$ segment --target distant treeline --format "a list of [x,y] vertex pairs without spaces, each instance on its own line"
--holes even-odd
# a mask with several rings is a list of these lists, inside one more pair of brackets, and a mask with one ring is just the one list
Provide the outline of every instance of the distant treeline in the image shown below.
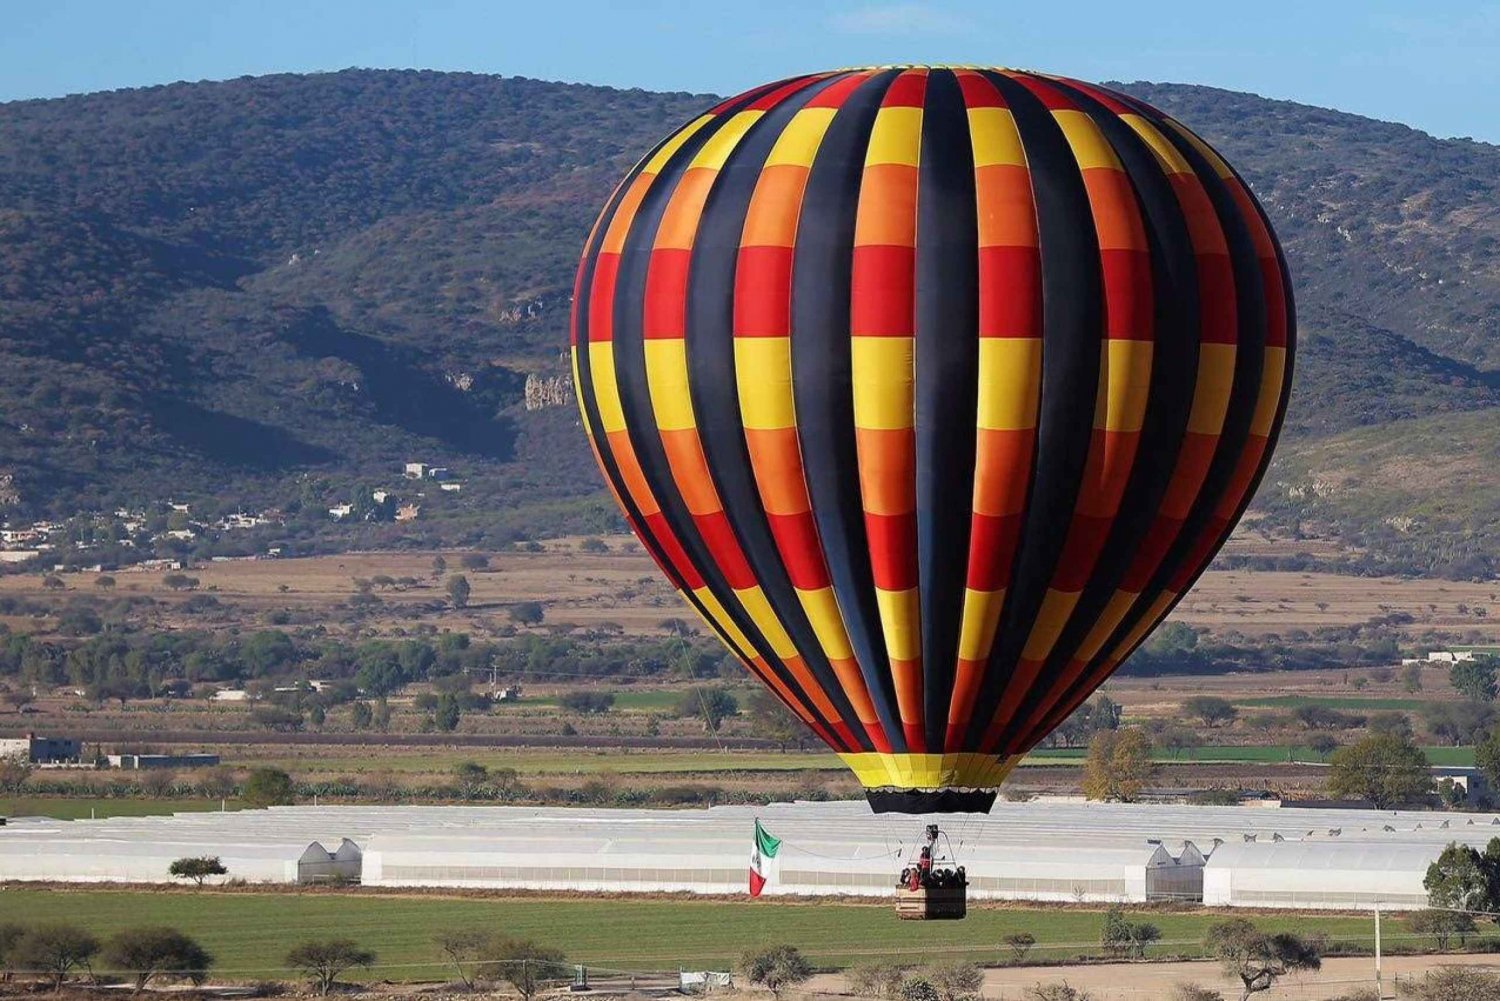
[[354,643],[325,636],[304,636],[268,629],[240,635],[190,631],[108,631],[73,642],[8,633],[0,634],[0,677],[28,686],[74,685],[95,698],[141,698],[173,691],[186,695],[197,685],[269,684],[308,679],[350,682],[344,695],[353,699],[356,689],[377,697],[414,682],[433,681],[466,673],[477,680],[493,673],[504,680],[570,680],[717,676],[728,662],[719,645],[703,639],[670,637],[527,636],[497,641],[475,641],[466,633],[442,633],[395,639],[372,639]]

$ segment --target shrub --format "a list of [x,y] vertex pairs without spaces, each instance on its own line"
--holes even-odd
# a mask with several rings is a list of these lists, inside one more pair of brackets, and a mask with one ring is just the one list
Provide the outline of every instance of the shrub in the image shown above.
[[752,950],[743,955],[741,965],[749,982],[766,988],[779,998],[782,991],[807,981],[812,975],[812,967],[795,946],[779,945],[759,950]]
[[885,999],[898,998],[905,978],[905,969],[898,964],[886,962],[879,962],[855,965],[847,970],[845,976],[847,985],[850,991],[858,996]]
[[243,788],[242,799],[251,807],[265,807],[273,805],[283,805],[292,803],[294,798],[292,779],[286,772],[275,768],[264,767],[251,770]]
[[1012,951],[1013,961],[1019,963],[1023,961],[1030,950],[1036,943],[1036,939],[1034,935],[1028,932],[1017,932],[1005,936],[1002,940]]

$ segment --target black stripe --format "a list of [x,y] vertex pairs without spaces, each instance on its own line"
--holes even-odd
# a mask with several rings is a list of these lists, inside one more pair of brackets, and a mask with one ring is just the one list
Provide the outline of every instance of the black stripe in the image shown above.
[[614,346],[617,376],[628,433],[647,483],[652,484],[664,518],[709,589],[772,672],[806,703],[812,715],[831,731],[831,723],[807,699],[801,684],[783,665],[758,627],[743,609],[702,538],[676,486],[655,419],[646,372],[643,321],[647,277],[655,236],[671,197],[698,148],[736,113],[732,109],[701,129],[664,166],[643,199],[622,249],[614,303]]
[[833,77],[798,92],[769,110],[734,149],[710,192],[694,241],[687,294],[686,354],[690,372],[689,385],[707,466],[730,524],[771,607],[836,710],[856,736],[860,750],[872,750],[872,745],[811,627],[782,562],[763,509],[745,439],[736,383],[733,326],[736,264],[747,211],[765,161],[789,120],[810,100],[838,78]]
[[915,438],[917,535],[922,638],[924,719],[928,751],[942,751],[955,673],[965,588],[973,489],[978,385],[978,229],[974,169],[966,105],[955,74],[947,69],[929,74],[922,122],[915,269]]
[[[1264,361],[1267,304],[1256,251],[1248,229],[1231,192],[1207,160],[1152,109],[1121,94],[1121,98],[1152,122],[1189,164],[1209,196],[1225,236],[1235,283],[1237,326],[1235,374],[1224,424],[1205,479],[1182,527],[1150,582],[1085,673],[1085,678],[1099,677],[1110,652],[1137,627],[1173,576],[1180,571],[1208,525],[1244,450],[1258,396]],[[1043,734],[1062,721],[1076,704],[1072,699],[1055,709],[1032,735]],[[1177,600],[1188,592],[1184,587]]]
[[908,749],[898,714],[875,594],[860,494],[852,390],[850,299],[854,230],[866,147],[882,97],[899,70],[881,73],[852,93],[832,119],[818,150],[806,184],[793,261],[791,350],[798,435],[812,510],[845,627],[875,708],[892,750],[900,754]]
[[1010,108],[1028,161],[1038,222],[1043,316],[1041,391],[1034,466],[1013,575],[965,742],[976,751],[997,709],[1054,573],[1072,518],[1092,437],[1093,405],[1097,395],[1102,329],[1099,252],[1090,206],[1078,163],[1052,114],[1025,87],[1000,73],[984,72]]
[[[1134,465],[1108,538],[1079,600],[1041,674],[1041,680],[1018,712],[1017,722],[1026,727],[1045,698],[1061,695],[1060,704],[1081,691],[1085,697],[1103,678],[1091,679],[1086,668],[1066,692],[1056,693],[1048,682],[1063,671],[1117,590],[1147,531],[1155,520],[1174,471],[1185,436],[1197,378],[1199,335],[1199,306],[1197,262],[1188,226],[1173,186],[1146,143],[1113,112],[1084,93],[1056,82],[1052,86],[1065,93],[1094,121],[1119,158],[1131,182],[1140,209],[1150,252],[1154,306],[1152,373],[1147,405]],[[1030,734],[1018,728],[1013,754],[1034,738],[1040,739],[1033,727]]]

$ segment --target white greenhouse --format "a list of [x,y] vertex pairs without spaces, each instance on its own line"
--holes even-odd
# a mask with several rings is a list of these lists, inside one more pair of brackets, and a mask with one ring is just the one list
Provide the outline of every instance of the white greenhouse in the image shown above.
[[172,859],[216,854],[236,879],[283,883],[361,879],[366,885],[519,888],[591,892],[670,891],[715,894],[745,893],[754,819],[783,843],[771,866],[768,894],[884,896],[930,822],[940,823],[950,852],[967,868],[972,898],[1101,902],[1200,899],[1219,906],[1329,907],[1422,906],[1421,880],[1428,864],[1453,839],[1481,846],[1500,830],[1496,816],[1289,808],[1128,805],[1038,799],[1027,803],[998,802],[990,815],[915,816],[871,814],[863,802],[795,803],[674,811],[467,806],[322,806],[69,822],[22,818],[0,828],[0,880],[167,882]]

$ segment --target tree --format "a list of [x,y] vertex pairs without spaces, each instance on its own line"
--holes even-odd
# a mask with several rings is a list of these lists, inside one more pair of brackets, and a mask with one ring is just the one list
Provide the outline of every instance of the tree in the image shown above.
[[1001,941],[1012,950],[1013,961],[1018,964],[1024,961],[1027,954],[1036,943],[1036,939],[1034,935],[1028,932],[1017,932],[1006,935]]
[[1450,670],[1450,682],[1453,688],[1472,702],[1487,703],[1493,702],[1500,693],[1500,681],[1497,681],[1497,665],[1488,658],[1457,662]]
[[488,783],[489,777],[489,771],[484,765],[471,761],[465,761],[455,766],[454,775],[461,797],[466,800],[475,798],[485,787]]
[[1430,907],[1451,909],[1459,911],[1479,911],[1492,909],[1497,885],[1497,872],[1500,868],[1500,845],[1493,839],[1484,856],[1470,846],[1454,842],[1449,844],[1429,866],[1423,880]]
[[140,993],[151,979],[160,973],[189,979],[195,985],[201,985],[214,958],[195,940],[175,928],[165,927],[147,927],[123,930],[112,937],[104,949],[104,959],[110,966],[134,975],[135,993]]
[[0,982],[8,982],[15,967],[13,960],[13,952],[16,945],[27,932],[27,927],[16,923],[0,923]]
[[1418,664],[1409,664],[1402,668],[1401,677],[1404,691],[1409,694],[1415,694],[1423,690],[1422,667]]
[[343,937],[325,940],[304,942],[293,948],[286,956],[285,963],[287,967],[300,973],[308,979],[320,995],[327,995],[341,974],[356,967],[368,968],[374,964],[376,957],[375,952],[361,948],[351,940]]
[[544,620],[545,614],[544,607],[537,601],[526,601],[513,604],[508,611],[508,617],[516,624],[529,626],[541,624]]
[[1291,972],[1321,969],[1321,959],[1317,945],[1292,933],[1269,934],[1260,930],[1247,918],[1234,918],[1213,925],[1209,928],[1206,939],[1207,950],[1221,962],[1227,974],[1240,980],[1243,986],[1241,1001],[1248,1001],[1252,994],[1270,989],[1279,978]]
[[1190,697],[1183,702],[1181,708],[1184,714],[1198,718],[1208,727],[1215,727],[1233,722],[1239,715],[1238,709],[1229,701],[1220,697],[1203,695]]
[[774,741],[783,753],[790,747],[801,743],[810,733],[805,724],[790,712],[772,692],[759,687],[749,697],[747,707],[753,723],[754,733],[758,736]]
[[1394,734],[1368,736],[1354,744],[1340,749],[1331,755],[1327,786],[1331,796],[1367,800],[1379,809],[1388,809],[1396,805],[1420,800],[1431,793],[1433,784],[1430,764],[1424,753],[1409,740]]
[[196,784],[203,795],[212,798],[226,799],[234,794],[237,788],[237,783],[234,773],[230,768],[220,765],[203,770],[198,776]]
[[11,794],[19,794],[31,777],[33,770],[32,766],[27,762],[11,759],[0,759],[0,792]]
[[939,1001],[969,1001],[978,997],[983,987],[984,971],[978,965],[955,960],[935,964],[924,969],[921,975],[934,987]]
[[1338,741],[1330,735],[1323,733],[1317,733],[1308,740],[1309,749],[1319,756],[1326,759],[1339,747]]
[[448,579],[447,592],[453,607],[461,609],[467,607],[471,592],[471,586],[464,575],[456,575]]
[[1083,791],[1087,799],[1133,801],[1154,775],[1155,767],[1152,761],[1152,744],[1144,731],[1135,726],[1118,731],[1099,731],[1091,741],[1084,768]]
[[1106,951],[1118,956],[1127,956],[1138,959],[1143,958],[1148,944],[1160,940],[1161,932],[1157,926],[1148,922],[1133,922],[1127,919],[1122,910],[1117,906],[1112,906],[1106,911],[1104,924],[1101,934],[1101,944]]
[[374,717],[373,711],[369,703],[364,701],[357,701],[351,704],[350,713],[351,727],[356,730],[366,730],[371,727]]
[[176,591],[195,589],[200,583],[199,579],[180,573],[174,573],[163,576],[162,581],[164,586]]
[[435,578],[443,575],[447,568],[447,560],[441,555],[435,555],[432,560],[431,564],[432,568],[432,574]]
[[66,583],[61,577],[49,574],[43,578],[42,584],[45,589],[50,590],[61,590],[66,588]]
[[175,859],[169,866],[169,874],[176,878],[191,879],[200,889],[209,877],[227,874],[227,869],[218,856],[200,856]]
[[459,700],[452,694],[445,694],[439,698],[433,714],[433,723],[438,730],[447,733],[456,730],[461,719],[462,712]]
[[741,965],[749,982],[768,988],[778,999],[784,990],[802,983],[811,978],[813,971],[811,965],[795,946],[779,945],[763,949],[747,951],[742,958]]
[[1417,935],[1427,935],[1432,937],[1440,951],[1446,951],[1451,937],[1458,936],[1462,947],[1468,935],[1476,931],[1477,927],[1472,917],[1460,911],[1444,910],[1426,910],[1417,912],[1407,917],[1407,925],[1411,932]]
[[10,951],[10,962],[15,968],[47,974],[52,979],[54,990],[59,989],[74,969],[87,966],[100,949],[100,943],[90,932],[72,925],[62,924],[49,924],[31,928],[17,940]]
[[246,804],[252,807],[264,807],[291,804],[294,799],[294,788],[290,775],[279,769],[268,767],[260,767],[252,770],[244,783],[242,797]]
[[559,705],[571,711],[583,714],[606,714],[613,706],[615,697],[612,693],[582,690],[564,693],[558,700]]
[[100,575],[95,578],[94,585],[101,589],[107,590],[112,589],[116,586],[117,582],[115,577],[108,575]]
[[474,990],[479,964],[483,961],[492,944],[494,933],[476,929],[458,929],[438,933],[433,939],[440,952],[453,964],[457,975],[467,990]]
[[595,537],[587,537],[580,542],[579,547],[581,552],[593,554],[602,554],[610,551],[608,544],[602,539]]
[[461,557],[461,564],[464,568],[477,571],[489,568],[490,559],[487,555],[479,553],[468,553]]
[[525,1001],[529,1001],[548,983],[568,976],[570,972],[566,964],[564,955],[560,950],[540,945],[530,940],[515,940],[498,936],[487,951],[485,968],[493,971],[495,976],[508,982]]
[[1495,728],[1474,748],[1475,763],[1493,788],[1500,788],[1500,728]]
[[721,688],[694,687],[688,690],[679,698],[676,708],[677,715],[681,717],[697,717],[702,720],[706,731],[717,732],[725,719],[738,713],[739,709],[738,701],[728,690]]

